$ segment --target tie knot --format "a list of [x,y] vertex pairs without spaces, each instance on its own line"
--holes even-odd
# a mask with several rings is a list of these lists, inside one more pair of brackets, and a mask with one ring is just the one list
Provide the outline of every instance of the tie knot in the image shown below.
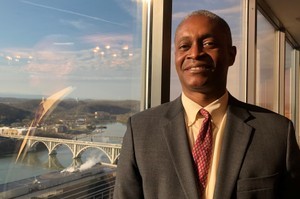
[[202,116],[205,116],[203,117],[207,119],[210,118],[210,113],[206,110],[203,108],[201,108],[200,111],[199,111]]

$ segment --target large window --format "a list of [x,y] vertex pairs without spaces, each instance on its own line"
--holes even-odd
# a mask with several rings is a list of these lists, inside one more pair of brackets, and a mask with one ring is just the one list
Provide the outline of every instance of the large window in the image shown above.
[[[90,176],[89,181],[76,185],[76,190],[69,189],[67,195],[89,192],[92,187],[102,194],[94,197],[104,198],[112,193],[115,167],[128,117],[145,108],[159,104],[165,90],[170,91],[170,100],[174,99],[180,95],[181,87],[175,70],[173,46],[175,28],[186,14],[196,9],[207,9],[223,17],[232,29],[233,45],[237,46],[237,54],[235,63],[229,70],[227,87],[232,95],[243,101],[248,100],[261,106],[277,111],[279,102],[284,104],[284,115],[299,121],[299,51],[295,51],[290,44],[286,42],[286,51],[279,51],[276,43],[278,38],[275,29],[259,11],[255,17],[253,8],[246,4],[261,2],[253,0],[199,0],[60,0],[8,0],[0,2],[0,151],[0,198],[8,198],[30,193],[32,198],[40,196],[45,198],[55,193],[62,194],[68,189],[51,189],[42,193],[33,193],[63,180],[85,179]],[[170,31],[172,36],[171,71],[170,87],[165,82],[169,82],[169,52]],[[254,37],[245,38],[246,30],[251,34],[257,26],[257,42]],[[97,170],[101,170],[103,165],[110,179],[98,175]],[[284,68],[278,68],[278,57],[285,59]],[[170,17],[172,18],[172,29],[168,30]],[[299,141],[299,124],[296,123]],[[103,182],[110,183],[103,188]],[[255,63],[247,65],[251,59]],[[172,4],[173,12],[169,13]],[[248,91],[251,97],[245,96]],[[114,164],[113,170],[108,169]]]
[[[228,23],[231,29],[232,33],[233,41],[233,45],[237,46],[237,53],[236,60],[233,66],[230,67],[228,73],[228,88],[230,93],[236,97],[242,100],[245,98],[244,93],[244,70],[242,58],[243,54],[243,22],[243,1],[238,0],[228,1],[217,0],[215,1],[203,1],[205,0],[197,1],[189,0],[185,1],[177,0],[173,0],[172,30],[172,37],[174,37],[175,30],[178,24],[183,18],[187,14],[194,10],[205,9],[213,12],[224,18]],[[177,76],[174,63],[174,54],[172,51],[171,70],[171,75],[170,98],[173,99],[179,96],[181,89],[180,83]],[[171,39],[174,41],[174,38]]]
[[[108,156],[102,150],[91,147],[77,156],[73,153],[75,148],[71,149],[72,144],[67,145],[64,141],[47,145],[47,140],[40,137],[40,141],[30,140],[34,144],[31,148],[24,147],[16,163],[19,150],[22,146],[22,136],[28,135],[33,136],[72,140],[76,142],[99,143],[112,143],[121,145],[122,137],[125,131],[127,118],[140,110],[140,103],[143,91],[142,59],[143,23],[143,1],[119,0],[71,0],[10,0],[0,2],[0,20],[1,24],[0,39],[0,133],[9,137],[0,137],[0,193],[15,185],[6,186],[7,183],[27,178],[39,181],[39,176],[45,173],[73,168],[79,168],[87,162],[91,165],[101,162],[111,163]],[[54,144],[58,145],[53,152],[45,147],[50,147]],[[47,152],[57,153],[54,159]],[[78,157],[81,161],[74,161],[74,156]],[[16,139],[7,138],[16,135]]]
[[294,82],[293,74],[294,75],[295,74],[294,65],[295,60],[294,51],[291,45],[287,42],[286,41],[285,50],[285,71],[284,69],[285,76],[284,74],[285,79],[284,94],[285,98],[284,115],[290,119],[295,119],[292,107],[293,103],[295,99]]
[[256,53],[257,60],[256,65],[257,63],[256,76],[256,104],[271,110],[275,110],[277,98],[276,93],[276,80],[275,78],[278,73],[276,75],[276,70],[278,63],[276,63],[276,57],[278,56],[276,50],[276,36],[274,27],[270,24],[266,18],[257,10],[257,55]]

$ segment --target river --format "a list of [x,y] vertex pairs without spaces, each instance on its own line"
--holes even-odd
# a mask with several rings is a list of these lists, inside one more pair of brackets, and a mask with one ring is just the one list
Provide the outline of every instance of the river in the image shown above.
[[[22,162],[15,163],[16,158],[16,154],[4,155],[0,156],[0,184],[3,184],[27,178],[36,176],[54,171],[60,171],[64,170],[71,169],[73,161],[71,151],[67,147],[63,145],[57,149],[57,153],[55,157],[50,157],[48,155],[48,151],[44,150],[36,152],[31,152],[26,156]],[[90,135],[86,136],[79,136],[78,139],[81,140],[92,140],[95,142],[99,141],[103,141],[103,136],[111,136],[122,137],[126,129],[126,125],[119,123],[110,123],[105,125],[107,128],[103,130],[103,132]],[[101,161],[106,161],[106,158],[100,150],[87,150],[82,154],[81,159],[81,164],[87,166],[86,163],[93,163]],[[56,163],[57,163],[55,167],[49,167],[49,162],[51,158],[52,163],[54,158]]]

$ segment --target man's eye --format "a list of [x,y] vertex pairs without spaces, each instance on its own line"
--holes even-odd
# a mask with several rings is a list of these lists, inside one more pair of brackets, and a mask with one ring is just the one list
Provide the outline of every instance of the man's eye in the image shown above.
[[179,46],[179,49],[183,50],[187,50],[189,47],[189,45],[185,44],[183,44]]
[[216,45],[215,42],[211,41],[206,41],[208,42],[203,42],[203,47],[214,47]]

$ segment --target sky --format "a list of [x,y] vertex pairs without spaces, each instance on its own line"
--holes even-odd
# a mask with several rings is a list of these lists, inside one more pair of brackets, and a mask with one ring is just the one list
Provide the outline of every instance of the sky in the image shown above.
[[0,22],[1,26],[0,37],[0,96],[12,95],[49,95],[70,85],[75,88],[69,97],[101,99],[138,99],[140,94],[140,68],[141,64],[140,51],[141,46],[140,37],[141,22],[138,16],[140,3],[129,0],[55,0],[2,0],[0,8]]
[[[112,99],[116,100],[131,99],[139,100],[141,96],[141,30],[142,0],[0,0],[0,22],[1,26],[0,37],[0,96],[48,96],[69,86],[76,88],[68,97],[83,99]],[[174,0],[173,7],[173,29],[184,15],[197,7],[214,11],[230,21],[234,32],[238,37],[240,29],[235,29],[241,21],[233,17],[240,12],[241,6],[240,0],[188,0],[184,1]],[[174,81],[178,83],[177,74],[171,74]],[[176,86],[177,91],[181,86]]]

